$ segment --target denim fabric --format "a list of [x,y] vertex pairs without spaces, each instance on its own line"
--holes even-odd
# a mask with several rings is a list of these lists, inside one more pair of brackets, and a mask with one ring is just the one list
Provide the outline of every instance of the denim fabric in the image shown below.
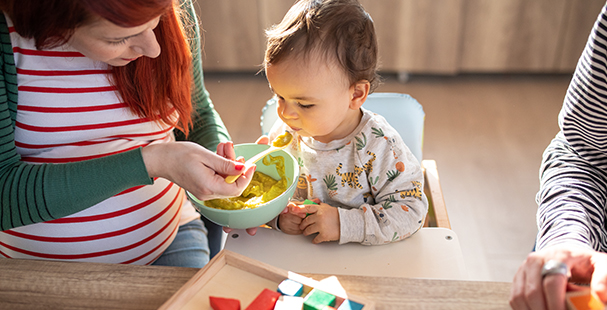
[[201,219],[197,219],[179,227],[176,237],[171,244],[165,251],[152,265],[203,268],[209,261],[209,255],[210,251],[207,236],[207,230]]
[[223,246],[222,242],[223,240],[223,227],[219,225],[214,223],[203,216],[201,216],[203,222],[208,232],[208,242],[210,250],[210,258],[212,259],[218,252],[222,250]]

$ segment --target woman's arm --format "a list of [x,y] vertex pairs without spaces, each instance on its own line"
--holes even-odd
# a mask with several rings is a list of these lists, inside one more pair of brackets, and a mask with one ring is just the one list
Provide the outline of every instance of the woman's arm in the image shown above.
[[598,17],[567,91],[563,106],[559,115],[559,124],[561,131],[545,151],[540,173],[541,185],[537,198],[539,206],[538,213],[539,232],[537,242],[538,249],[559,243],[570,242],[600,251],[607,251],[607,227],[605,222],[607,201],[607,94],[605,86],[607,82],[607,64],[605,38],[607,34],[607,5]]
[[602,251],[606,250],[607,238],[605,231],[605,207],[607,203],[607,181],[605,172],[598,169],[580,157],[570,146],[560,133],[551,143],[545,152],[540,172],[541,183],[539,192],[537,196],[538,207],[537,218],[539,228],[536,247],[538,250],[559,244],[570,244]]
[[4,15],[0,13],[0,97],[0,231],[33,223],[60,218],[81,211],[130,187],[153,183],[146,170],[140,149],[98,159],[74,163],[37,165],[24,163],[15,148],[14,135],[15,120],[17,108],[17,79],[10,38]]
[[187,140],[195,142],[203,146],[212,151],[215,151],[218,144],[222,142],[230,141],[231,139],[227,130],[220,116],[214,108],[213,104],[205,87],[202,66],[201,49],[200,30],[196,14],[193,8],[191,0],[182,0],[182,7],[186,13],[186,27],[191,35],[191,47],[193,60],[192,67],[193,80],[192,91],[192,103],[195,109],[192,127],[187,138],[181,131],[175,130],[177,140]]

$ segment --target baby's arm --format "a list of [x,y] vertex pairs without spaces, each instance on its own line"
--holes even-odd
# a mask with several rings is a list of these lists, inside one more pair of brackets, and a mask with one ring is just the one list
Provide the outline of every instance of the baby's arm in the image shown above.
[[373,170],[367,177],[370,183],[374,204],[364,204],[358,208],[349,209],[339,208],[339,216],[341,225],[340,236],[340,244],[350,242],[359,242],[366,245],[378,245],[398,241],[409,237],[421,227],[428,208],[426,198],[423,194],[423,175],[419,162],[398,137],[392,145],[391,149],[382,148],[377,145],[367,144],[376,153],[377,159],[374,163]]

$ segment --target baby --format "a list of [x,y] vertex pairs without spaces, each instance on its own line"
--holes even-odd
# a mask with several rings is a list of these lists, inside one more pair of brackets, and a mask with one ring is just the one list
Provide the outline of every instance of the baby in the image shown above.
[[301,172],[295,193],[286,213],[281,214],[270,225],[288,234],[317,234],[313,242],[339,241],[339,243],[356,242],[368,245],[384,244],[408,238],[422,226],[427,210],[427,201],[423,193],[423,174],[419,163],[398,134],[383,117],[361,107],[367,97],[379,84],[376,35],[371,17],[356,0],[299,0],[288,12],[281,23],[267,31],[268,40],[264,63],[264,68],[269,84],[277,99],[277,111],[280,119],[270,132],[270,140],[287,130],[295,137],[286,149],[298,160]]

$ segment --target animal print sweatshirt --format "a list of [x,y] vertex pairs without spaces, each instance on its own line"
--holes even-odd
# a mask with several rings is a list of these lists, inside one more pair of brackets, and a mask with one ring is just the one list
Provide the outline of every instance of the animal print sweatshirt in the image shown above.
[[363,108],[363,116],[357,128],[347,137],[327,143],[322,143],[310,137],[300,136],[279,120],[279,124],[274,126],[270,135],[271,139],[286,130],[291,132],[295,138],[286,149],[299,161],[300,173],[296,191],[292,199],[297,201],[318,198],[323,202],[339,209],[340,227],[340,243],[357,242],[366,245],[380,245],[405,239],[422,227],[428,208],[427,200],[423,192],[423,174],[419,162],[404,143],[399,134],[383,117]]

